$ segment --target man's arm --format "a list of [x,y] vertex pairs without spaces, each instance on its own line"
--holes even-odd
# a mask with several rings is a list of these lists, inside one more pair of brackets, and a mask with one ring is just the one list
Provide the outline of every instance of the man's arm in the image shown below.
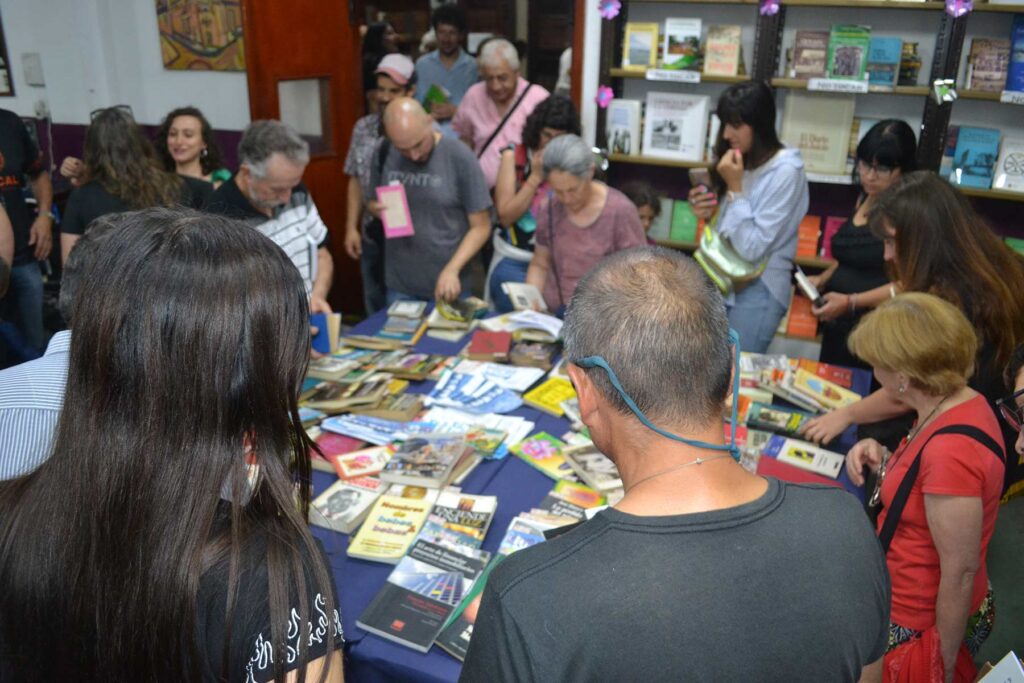
[[30,185],[37,202],[38,214],[30,229],[30,236],[28,244],[35,246],[34,255],[37,260],[45,260],[49,255],[52,248],[52,233],[53,221],[51,213],[53,194],[52,183],[48,172],[42,172],[30,180]]
[[346,228],[344,246],[347,254],[354,259],[359,259],[361,252],[361,242],[360,221],[363,205],[362,192],[358,180],[355,176],[350,176],[347,187],[347,199]]
[[333,258],[326,247],[322,246],[317,249],[317,275],[313,284],[310,302],[310,313],[330,313],[333,311],[327,301],[333,278]]
[[449,300],[457,299],[461,293],[461,286],[459,275],[462,269],[477,252],[486,244],[491,232],[490,211],[488,209],[468,214],[469,228],[452,257],[440,273],[435,288],[435,298]]
[[537,244],[535,247],[533,256],[528,267],[525,283],[535,286],[542,293],[551,267],[551,255],[550,251],[547,247]]
[[0,204],[0,299],[4,296],[8,288],[9,284],[11,269],[13,263],[14,245],[13,229],[5,209]]

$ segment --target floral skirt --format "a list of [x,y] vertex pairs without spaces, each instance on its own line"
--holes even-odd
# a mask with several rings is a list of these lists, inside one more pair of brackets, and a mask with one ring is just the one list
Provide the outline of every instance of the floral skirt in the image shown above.
[[[991,586],[990,585],[979,609],[968,618],[964,641],[967,648],[972,657],[976,655],[982,644],[990,635],[994,626],[995,612],[994,598]],[[902,644],[920,636],[922,632],[918,630],[907,628],[894,623],[890,623],[887,652]]]

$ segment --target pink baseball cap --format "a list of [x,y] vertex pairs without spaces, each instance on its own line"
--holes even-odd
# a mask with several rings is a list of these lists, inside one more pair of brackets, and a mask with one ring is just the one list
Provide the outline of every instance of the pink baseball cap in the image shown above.
[[414,64],[410,58],[404,55],[393,53],[385,56],[380,62],[374,74],[383,74],[389,77],[397,84],[403,86],[407,84],[412,76],[414,71]]

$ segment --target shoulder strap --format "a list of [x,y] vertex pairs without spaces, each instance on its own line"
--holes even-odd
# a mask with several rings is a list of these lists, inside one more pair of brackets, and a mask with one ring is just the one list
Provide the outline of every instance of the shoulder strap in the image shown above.
[[499,123],[483,146],[482,146],[477,154],[478,159],[482,157],[484,153],[504,127],[511,116],[516,110],[532,87],[532,82],[527,87],[514,103]]
[[385,136],[381,136],[381,143],[377,151],[377,155],[376,159],[377,163],[378,182],[383,182],[383,169],[388,154],[390,150],[390,140]]
[[1005,462],[1004,450],[997,442],[979,428],[968,425],[951,425],[935,431],[918,451],[904,478],[901,482],[887,513],[885,523],[879,533],[879,538],[884,553],[888,551],[904,508],[917,477],[920,467],[921,456],[931,439],[942,434],[958,434],[975,440],[993,452],[1000,461]]

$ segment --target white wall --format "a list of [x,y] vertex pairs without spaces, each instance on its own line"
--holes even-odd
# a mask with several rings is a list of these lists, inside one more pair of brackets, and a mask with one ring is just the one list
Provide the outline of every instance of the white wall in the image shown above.
[[[139,123],[156,125],[170,109],[190,104],[200,108],[216,129],[241,130],[249,123],[248,91],[244,72],[171,71],[163,69],[153,0],[0,0],[0,9],[11,65],[16,97],[0,97],[0,106],[24,116],[33,116],[36,102],[46,101],[55,124],[88,124],[90,110],[115,104],[130,104]],[[22,53],[37,52],[41,55],[46,86],[40,87],[26,86],[22,66]]]

